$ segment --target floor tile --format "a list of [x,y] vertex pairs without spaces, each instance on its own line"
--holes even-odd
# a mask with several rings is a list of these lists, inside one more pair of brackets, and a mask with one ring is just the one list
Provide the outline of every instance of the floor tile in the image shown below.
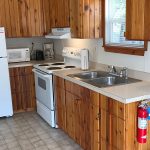
[[36,112],[30,112],[26,113],[20,113],[16,114],[12,117],[8,118],[0,118],[0,150],[82,150],[80,146],[73,141],[73,140],[69,138],[69,136],[65,134],[62,130],[58,129],[51,128]]

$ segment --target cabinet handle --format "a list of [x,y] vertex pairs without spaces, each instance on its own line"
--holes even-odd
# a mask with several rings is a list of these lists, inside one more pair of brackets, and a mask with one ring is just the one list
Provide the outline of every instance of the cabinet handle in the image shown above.
[[96,119],[97,120],[99,120],[101,118],[101,114],[99,113],[98,112]]

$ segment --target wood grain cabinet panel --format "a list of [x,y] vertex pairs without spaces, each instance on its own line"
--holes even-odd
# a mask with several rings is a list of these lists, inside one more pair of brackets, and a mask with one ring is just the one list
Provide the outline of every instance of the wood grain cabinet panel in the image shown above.
[[70,0],[70,24],[72,31],[72,37],[79,38],[101,38],[102,36],[102,12],[103,14],[102,7],[102,0]]
[[[55,77],[59,80],[55,83],[65,83],[64,84],[59,84],[59,88],[58,85],[55,92],[56,97],[56,101],[58,101],[58,104],[62,111],[57,110],[57,116],[60,117],[60,122],[64,122],[60,127],[63,129],[65,125],[66,129],[65,132],[77,142],[85,150],[146,150],[150,149],[150,143],[148,139],[146,144],[139,144],[136,139],[137,133],[137,110],[139,102],[132,103],[128,104],[124,104],[116,100],[110,98],[88,89],[71,82],[58,77]],[[148,133],[147,138],[150,139],[150,125],[148,121]],[[65,100],[60,93],[61,89],[63,89],[63,96],[65,93]],[[62,117],[65,112],[65,119]],[[78,91],[81,94],[77,94]],[[64,87],[60,88],[61,85]]]
[[79,38],[101,38],[102,36],[102,0],[47,0],[1,0],[0,3],[0,26],[4,26],[6,30],[6,36],[9,37],[23,37],[42,36],[49,33],[52,27],[71,27],[72,33],[72,37]]
[[1,0],[0,3],[0,26],[4,26],[6,31],[6,36],[9,37],[25,37],[38,36],[42,36],[44,32],[43,21],[43,17],[42,10],[43,12],[42,4],[41,0]]
[[32,67],[28,66],[30,67],[24,67],[10,68],[9,70],[10,74],[10,78],[11,90],[12,96],[13,108],[14,112],[19,112],[30,111],[35,110],[36,107],[35,94],[34,76],[32,72]]
[[[99,137],[100,133],[99,127],[100,129],[100,123],[99,119],[100,119],[99,98],[99,94],[82,87],[76,84],[58,77],[54,77],[55,89],[55,93],[56,105],[57,109],[56,110],[57,118],[57,122],[60,128],[65,129],[63,128],[67,128],[64,131],[86,150],[99,150],[100,144],[100,139]],[[58,86],[58,83],[62,83],[64,82],[65,84],[65,89],[63,89],[63,83]],[[61,90],[63,94],[64,95],[65,92],[65,96],[63,96],[62,97]],[[61,89],[60,85],[62,85]]]
[[44,34],[47,34],[51,32],[51,28],[58,27],[68,27],[70,26],[70,22],[69,18],[70,20],[69,4],[69,0],[42,0],[43,11],[44,27]]
[[150,1],[148,0],[127,0],[126,17],[126,38],[132,40],[150,40],[150,17],[149,13],[150,7]]

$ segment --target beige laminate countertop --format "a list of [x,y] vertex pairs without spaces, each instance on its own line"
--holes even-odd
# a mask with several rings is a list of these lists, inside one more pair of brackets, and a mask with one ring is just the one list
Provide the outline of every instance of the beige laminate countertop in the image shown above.
[[100,88],[84,82],[67,76],[68,74],[72,74],[82,72],[80,69],[69,69],[71,70],[60,71],[56,71],[55,70],[54,75],[58,76],[75,83],[80,85],[89,89],[97,92],[106,96],[114,99],[126,104],[130,103],[147,99],[150,99],[150,82],[146,81],[143,81],[129,84],[113,86],[110,87]]
[[52,59],[50,60],[47,61],[47,60],[38,61],[34,60],[27,62],[23,62],[13,63],[9,63],[8,67],[9,65],[9,68],[22,67],[28,66],[32,66],[36,64],[48,63],[59,62],[62,60],[54,59]]

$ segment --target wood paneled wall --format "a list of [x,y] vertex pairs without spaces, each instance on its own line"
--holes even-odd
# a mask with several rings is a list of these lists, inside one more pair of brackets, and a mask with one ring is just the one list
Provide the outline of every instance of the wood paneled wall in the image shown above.
[[73,37],[84,38],[98,38],[102,37],[102,17],[103,13],[102,8],[102,0],[70,0],[70,25],[72,30],[73,36]]

